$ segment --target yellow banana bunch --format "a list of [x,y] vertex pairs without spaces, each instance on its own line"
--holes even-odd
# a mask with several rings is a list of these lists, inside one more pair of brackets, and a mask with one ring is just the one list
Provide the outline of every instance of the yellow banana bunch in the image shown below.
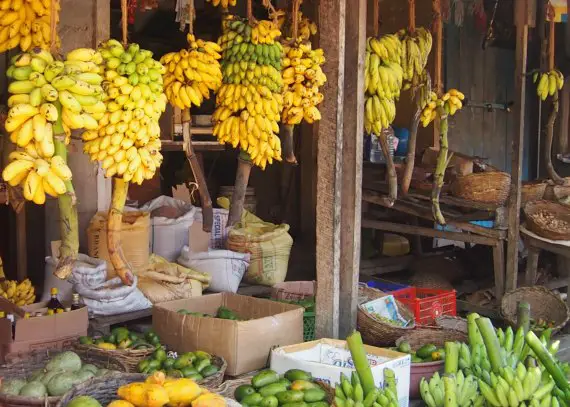
[[319,92],[319,88],[326,82],[326,77],[321,68],[322,64],[326,61],[322,49],[311,50],[311,42],[304,43],[300,41],[294,46],[284,46],[285,57],[283,60],[282,78],[284,87],[282,120],[284,124],[293,125],[299,124],[304,118],[309,124],[321,119],[321,115],[316,106],[322,102],[323,98],[323,94]]
[[98,65],[102,60],[101,55],[92,49],[82,48],[70,51],[64,61],[57,60],[47,51],[37,47],[28,52],[15,56],[6,74],[12,81],[7,88],[11,95],[8,100],[9,111],[5,126],[10,135],[10,140],[20,148],[9,156],[11,161],[3,171],[3,179],[13,186],[22,185],[25,198],[37,204],[44,204],[47,194],[56,197],[66,192],[65,181],[71,180],[71,172],[61,157],[55,157],[54,128],[60,122],[68,143],[72,129],[97,129],[97,120],[105,110]]
[[[232,144],[234,148],[238,146],[249,155],[254,164],[263,169],[274,160],[281,160],[281,144],[278,136],[280,115],[283,107],[281,70],[282,46],[274,40],[276,32],[266,31],[273,25],[266,21],[260,21],[253,27],[247,22],[230,15],[223,23],[223,34],[219,40],[223,53],[222,71],[223,75],[223,83],[217,94],[216,103],[217,107],[212,118],[214,125],[214,134],[220,142]],[[254,42],[254,31],[258,37]]]
[[430,100],[423,107],[422,114],[420,119],[423,127],[427,127],[438,115],[437,108],[443,106],[447,114],[451,116],[455,115],[455,113],[463,107],[462,101],[463,101],[465,97],[463,93],[456,89],[451,89],[440,97],[439,99],[436,93],[432,91],[430,94]]
[[221,48],[217,43],[194,39],[194,35],[188,33],[189,50],[183,49],[176,53],[169,53],[163,56],[160,61],[166,68],[166,72],[163,76],[165,94],[172,105],[187,110],[191,105],[200,106],[204,99],[209,99],[211,91],[216,92],[221,85],[222,81],[221,67],[219,63]]
[[0,278],[5,278],[5,275],[3,267],[3,262],[1,256],[0,259]]
[[224,8],[228,8],[230,6],[236,6],[237,2],[237,0],[206,0],[211,3],[212,3],[213,6],[220,6]]
[[400,30],[398,33],[402,46],[401,64],[403,71],[405,83],[404,88],[406,90],[412,87],[416,87],[422,83],[422,73],[424,72],[432,46],[432,37],[429,31],[422,27],[418,27],[413,34],[406,30]]
[[548,72],[541,73],[536,71],[533,75],[533,82],[537,84],[537,94],[543,102],[549,96],[553,96],[564,87],[564,76],[559,70],[555,69]]
[[[24,51],[27,51],[34,47],[40,47],[44,49],[49,49],[50,43],[50,24],[51,0],[0,0],[0,53],[18,47]],[[56,43],[59,48],[60,40],[56,32]],[[56,2],[56,12],[60,10],[59,2]],[[56,20],[59,21],[59,16],[56,16]]]
[[[299,11],[298,16],[299,21],[298,28],[297,39],[301,41],[308,41],[312,35],[316,35],[317,31],[317,25],[313,22],[312,22]],[[270,19],[277,22],[277,28],[283,32],[286,19],[286,14],[287,14],[285,10],[277,10],[269,15]]]
[[36,298],[35,294],[35,290],[31,283],[30,279],[26,279],[19,283],[14,280],[5,280],[0,283],[0,296],[15,304],[19,306],[28,305],[34,303]]
[[395,102],[399,98],[403,82],[403,72],[400,62],[402,45],[397,36],[390,34],[376,38],[372,37],[367,40],[365,67],[365,129],[367,133],[379,134],[383,129],[388,128],[395,118],[396,113]]
[[82,135],[84,142],[84,152],[88,154],[93,161],[100,161],[106,177],[120,177],[129,182],[140,184],[146,179],[151,179],[162,162],[159,119],[166,106],[167,99],[163,91],[163,75],[166,71],[161,63],[153,59],[151,51],[143,50],[136,44],[131,44],[125,49],[120,42],[112,39],[100,45],[99,51],[103,58],[101,68],[104,72],[104,80],[102,84],[105,91],[106,111],[102,114],[95,129],[88,129]]

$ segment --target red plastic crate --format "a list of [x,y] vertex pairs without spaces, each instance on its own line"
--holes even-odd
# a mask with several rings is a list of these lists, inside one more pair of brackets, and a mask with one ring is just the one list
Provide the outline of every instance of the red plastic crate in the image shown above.
[[400,289],[391,293],[395,298],[408,307],[414,314],[416,324],[421,325],[433,325],[435,319],[443,315],[456,316],[456,290],[429,289],[410,287]]

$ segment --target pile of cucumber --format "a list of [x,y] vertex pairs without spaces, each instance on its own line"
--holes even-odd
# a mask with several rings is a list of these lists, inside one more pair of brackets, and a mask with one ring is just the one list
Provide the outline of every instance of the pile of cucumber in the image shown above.
[[262,371],[253,377],[250,385],[244,385],[240,386],[235,390],[234,395],[235,399],[244,407],[258,406],[261,407],[328,407],[327,394],[318,384],[314,382],[310,373],[297,369],[288,370],[282,377],[273,370],[266,370]]

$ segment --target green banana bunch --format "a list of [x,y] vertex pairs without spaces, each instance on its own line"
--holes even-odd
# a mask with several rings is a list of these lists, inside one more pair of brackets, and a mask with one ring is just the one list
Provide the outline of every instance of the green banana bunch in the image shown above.
[[552,398],[551,393],[554,388],[554,381],[549,377],[544,381],[541,380],[541,369],[537,367],[526,368],[522,363],[518,363],[515,369],[509,366],[500,369],[498,376],[493,371],[490,375],[490,384],[479,378],[479,389],[489,405],[494,407],[541,406],[544,401],[545,403],[544,407],[551,407]]
[[564,87],[564,77],[562,73],[556,69],[550,70],[552,71],[542,73],[537,71],[533,75],[533,83],[537,83],[537,94],[542,101],[545,101],[548,96],[553,96]]
[[[385,385],[383,390],[378,388],[371,391],[365,396],[357,373],[353,372],[350,379],[341,373],[341,383],[335,387],[335,406],[340,407],[360,406],[361,407],[398,407],[398,399],[395,388],[395,383],[390,385],[391,379],[390,372],[393,376],[393,372],[389,369],[384,369],[385,379]],[[385,375],[388,371],[388,376]]]
[[[485,400],[478,392],[478,385],[477,378],[472,375],[465,376],[461,370],[455,375],[447,375],[442,378],[437,371],[428,382],[424,377],[420,382],[420,394],[425,403],[430,407],[483,407]],[[452,401],[452,405],[446,404],[446,400]]]
[[397,33],[402,44],[402,50],[401,63],[406,83],[403,90],[414,88],[423,83],[422,78],[432,47],[432,37],[430,32],[423,27],[419,27],[412,33],[407,30],[401,30]]

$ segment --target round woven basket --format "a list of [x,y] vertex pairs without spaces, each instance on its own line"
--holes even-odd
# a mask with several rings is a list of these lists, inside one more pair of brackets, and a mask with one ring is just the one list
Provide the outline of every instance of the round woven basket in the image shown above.
[[570,317],[570,312],[568,307],[564,301],[557,295],[548,289],[542,286],[534,286],[532,287],[522,287],[509,292],[504,295],[501,302],[501,313],[507,322],[514,327],[516,324],[516,318],[518,303],[522,301],[526,302],[530,305],[531,317],[536,320],[541,319],[549,321],[554,321],[556,324],[552,329],[555,334],[566,325]]
[[[121,386],[136,382],[143,382],[147,376],[142,374],[119,374],[106,379],[100,378],[93,378],[81,384],[76,386],[62,397],[55,407],[65,407],[74,398],[80,396],[89,396],[98,400],[100,404],[104,406],[117,399],[117,391]],[[234,401],[226,398],[227,405],[231,407],[240,405]],[[204,385],[212,392],[214,389]]]
[[[527,203],[524,208],[524,212],[527,226],[529,230],[542,237],[553,240],[570,240],[570,207],[561,204],[545,200],[541,200]],[[546,222],[540,220],[545,218],[545,215],[554,219],[554,222]],[[568,227],[563,227],[555,220],[566,222]]]
[[452,194],[457,197],[476,202],[493,203],[491,204],[503,205],[507,200],[509,195],[511,179],[508,173],[496,171],[486,172],[474,173],[456,178],[452,185]]
[[[375,346],[392,346],[395,341],[403,335],[413,330],[414,326],[413,322],[407,327],[401,327],[387,323],[370,314],[359,305],[357,315],[357,326],[362,336],[364,343]],[[361,284],[359,287],[359,297],[364,297],[368,301],[383,297],[388,295],[378,290]],[[400,314],[405,318],[413,321],[413,313],[403,304],[396,300]]]
[[532,181],[526,182],[521,185],[521,206],[524,206],[526,203],[543,199],[548,183],[542,180],[537,181]]
[[396,346],[399,346],[403,342],[408,342],[412,350],[415,351],[424,345],[428,344],[432,344],[439,348],[443,348],[446,342],[467,342],[468,338],[466,332],[464,332],[448,329],[428,328],[430,329],[423,328],[419,328],[411,331],[412,332],[407,333],[396,340]]
[[125,349],[107,350],[99,348],[94,345],[86,345],[78,343],[74,345],[75,349],[101,354],[103,356],[110,355],[121,361],[127,368],[127,373],[136,373],[137,369],[138,363],[151,355],[155,350],[154,348],[146,349]]
[[[35,370],[43,368],[49,360],[64,351],[60,350],[42,350],[29,353],[8,355],[6,364],[0,366],[0,376],[3,380],[16,379],[25,379]],[[7,395],[0,392],[0,404],[2,407],[41,406],[55,406],[61,397],[52,397],[38,398]],[[78,350],[74,350],[80,357],[83,363],[89,363],[101,368],[126,372],[126,367],[122,362],[111,356]],[[101,380],[109,380],[109,377],[105,377]]]
[[457,331],[466,333],[468,332],[467,325],[467,320],[463,318],[454,316],[444,315],[435,319],[435,324],[436,326],[444,329],[449,330]]

